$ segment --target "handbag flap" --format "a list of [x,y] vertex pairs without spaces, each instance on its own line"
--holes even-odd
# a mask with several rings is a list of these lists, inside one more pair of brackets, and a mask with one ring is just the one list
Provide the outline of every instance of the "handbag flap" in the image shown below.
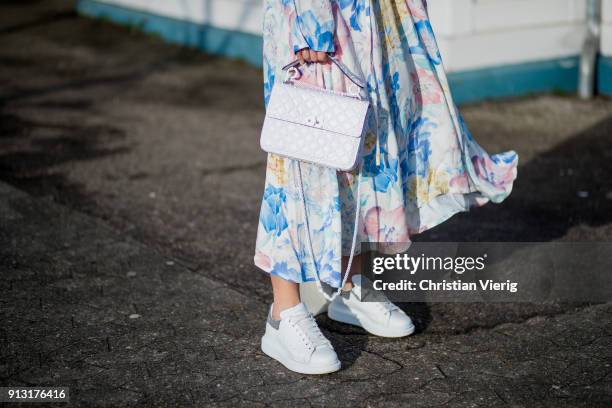
[[320,129],[358,138],[362,135],[369,105],[368,101],[337,94],[323,90],[287,84],[281,82],[274,85],[268,105],[266,115],[271,118]]

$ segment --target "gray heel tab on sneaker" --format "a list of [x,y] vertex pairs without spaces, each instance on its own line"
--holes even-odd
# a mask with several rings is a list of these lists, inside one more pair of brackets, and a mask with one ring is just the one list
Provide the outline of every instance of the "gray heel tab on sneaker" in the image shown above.
[[275,329],[277,330],[279,329],[281,320],[274,320],[272,316],[272,307],[270,307],[270,308],[267,319],[267,323]]

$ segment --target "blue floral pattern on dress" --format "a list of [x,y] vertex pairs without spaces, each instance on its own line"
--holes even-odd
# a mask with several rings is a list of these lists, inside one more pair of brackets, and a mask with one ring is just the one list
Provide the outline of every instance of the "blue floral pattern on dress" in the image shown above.
[[268,185],[264,192],[262,207],[260,214],[260,223],[267,233],[271,233],[279,237],[288,226],[287,220],[282,209],[286,201],[286,195],[283,188],[270,185]]
[[[370,115],[364,147],[358,233],[359,242],[408,243],[411,236],[438,225],[454,214],[488,202],[500,203],[510,194],[517,172],[518,156],[513,150],[490,156],[473,138],[453,100],[424,0],[264,0],[263,36],[264,40],[264,98],[267,105],[274,82],[284,76],[281,67],[294,59],[294,52],[306,47],[317,51],[332,52],[367,82],[367,92],[376,115]],[[306,206],[305,214],[298,185],[298,166],[297,161],[269,154],[255,252],[255,264],[264,271],[294,282],[320,280],[338,288],[341,282],[341,257],[349,254],[357,205],[357,171],[346,173],[305,163],[301,164]],[[327,63],[301,67],[303,83],[336,91],[345,91],[350,83],[334,65]],[[307,227],[312,239],[314,260],[307,242]]]
[[332,12],[331,0],[293,0],[285,3],[286,7],[293,7],[295,12],[295,21],[292,25],[293,47],[294,52],[306,47],[316,51],[329,52],[334,52],[334,39],[335,23]]

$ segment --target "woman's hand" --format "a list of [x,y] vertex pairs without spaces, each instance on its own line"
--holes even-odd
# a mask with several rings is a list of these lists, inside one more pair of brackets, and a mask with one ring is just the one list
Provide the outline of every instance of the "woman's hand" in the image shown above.
[[328,61],[328,55],[326,52],[322,52],[314,51],[308,48],[300,49],[296,54],[296,56],[299,60],[302,65],[306,62],[316,62],[323,63]]

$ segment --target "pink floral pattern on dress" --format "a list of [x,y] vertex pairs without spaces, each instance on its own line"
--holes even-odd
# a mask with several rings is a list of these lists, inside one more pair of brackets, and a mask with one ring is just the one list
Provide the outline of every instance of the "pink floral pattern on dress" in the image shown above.
[[440,104],[443,99],[443,92],[437,79],[435,73],[421,68],[417,68],[416,72],[411,73],[411,78],[413,82],[413,93],[415,96],[415,100],[418,105],[431,104]]

